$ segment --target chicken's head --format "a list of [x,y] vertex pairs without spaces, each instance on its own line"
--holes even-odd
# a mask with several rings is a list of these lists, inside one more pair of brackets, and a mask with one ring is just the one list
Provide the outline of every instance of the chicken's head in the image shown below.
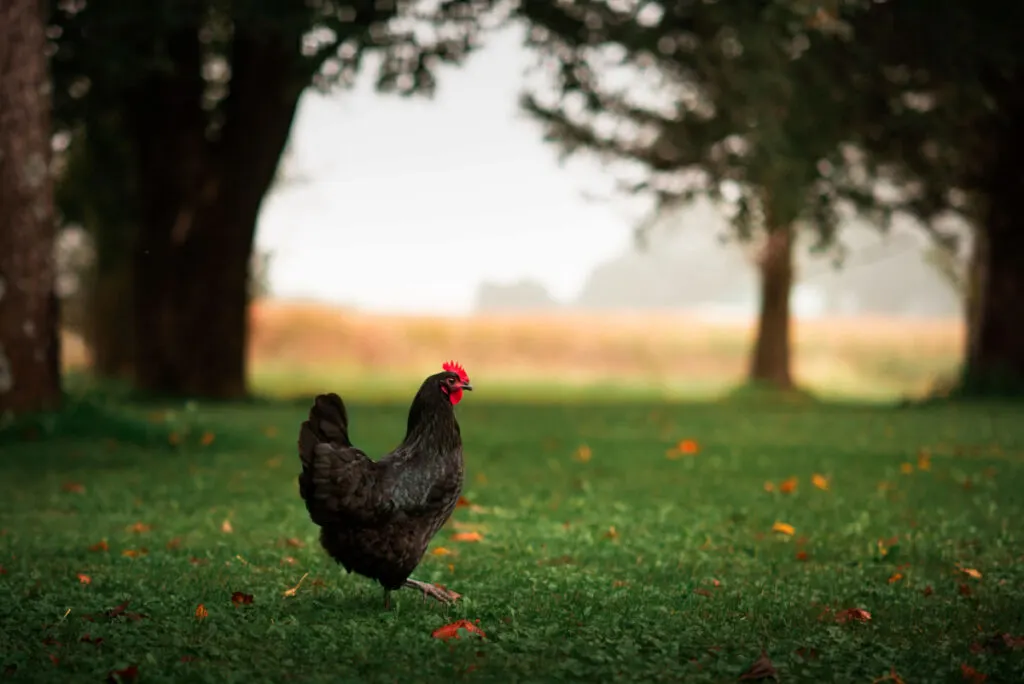
[[444,372],[440,376],[440,389],[448,398],[452,405],[457,405],[462,398],[463,391],[471,391],[472,389],[468,375],[461,365],[453,361],[447,361],[442,366]]

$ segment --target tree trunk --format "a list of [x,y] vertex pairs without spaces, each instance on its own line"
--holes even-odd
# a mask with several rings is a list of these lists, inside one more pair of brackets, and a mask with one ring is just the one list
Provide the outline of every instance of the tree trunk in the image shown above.
[[760,311],[749,376],[751,382],[781,389],[793,388],[791,372],[790,296],[793,278],[793,232],[790,226],[771,228],[763,253],[759,261],[760,289]]
[[176,72],[153,78],[133,105],[137,115],[134,132],[140,153],[143,219],[134,257],[136,381],[138,388],[151,393],[233,399],[246,395],[246,358],[248,335],[249,269],[256,223],[263,198],[274,177],[306,78],[294,73],[299,41],[257,41],[236,28],[231,63],[232,77],[219,141],[207,142],[206,119],[200,105],[203,90],[196,33],[179,35],[168,48],[175,56]]
[[22,413],[58,408],[61,398],[58,317],[54,253],[56,231],[53,186],[50,170],[50,85],[47,70],[44,3],[37,0],[5,0],[0,6],[0,412]]

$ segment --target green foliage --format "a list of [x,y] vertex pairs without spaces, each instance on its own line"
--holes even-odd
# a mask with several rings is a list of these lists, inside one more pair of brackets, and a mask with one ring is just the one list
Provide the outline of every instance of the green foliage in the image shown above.
[[[463,593],[462,602],[446,609],[399,591],[393,612],[383,612],[379,588],[338,568],[317,548],[316,535],[296,491],[294,440],[305,406],[198,407],[191,419],[216,435],[212,444],[166,442],[179,423],[150,422],[151,408],[109,407],[92,432],[5,445],[0,468],[0,565],[0,669],[30,681],[103,680],[111,670],[137,665],[143,681],[557,681],[734,681],[765,649],[784,681],[871,681],[893,669],[907,681],[959,681],[965,664],[1000,682],[1024,678],[1024,652],[987,642],[990,635],[1024,636],[1020,526],[1024,439],[1018,411],[994,405],[898,411],[865,408],[680,405],[475,406],[468,402],[459,408],[468,459],[467,498],[484,509],[458,508],[454,521],[483,535],[480,544],[454,543],[447,527],[432,545],[455,553],[427,556],[416,575]],[[373,454],[391,447],[401,433],[407,407],[404,403],[350,407],[357,441]],[[431,631],[461,618],[480,621],[486,641],[466,636],[446,644],[431,638]],[[685,437],[698,441],[699,454],[667,460],[666,449]],[[853,607],[868,610],[871,621],[838,623],[836,613]],[[795,476],[800,484],[792,494],[764,491],[763,485]],[[133,422],[165,437],[138,447]],[[916,455],[923,445],[931,448],[930,470],[918,469]],[[775,521],[795,526],[793,537],[770,532]],[[584,442],[593,454],[585,464],[571,457]],[[828,477],[828,492],[810,485],[813,472]],[[252,605],[233,605],[233,592],[253,595]],[[309,572],[293,597],[282,595]],[[204,620],[194,617],[199,603],[208,611]],[[128,601],[119,616],[103,613]],[[105,538],[109,550],[89,550]]]
[[[663,202],[687,201],[700,193],[735,206],[734,223],[741,237],[748,238],[758,225],[773,229],[803,221],[814,226],[823,246],[832,242],[845,203],[870,213],[875,207],[867,179],[850,173],[842,145],[852,137],[846,112],[857,92],[835,87],[828,66],[818,59],[819,46],[848,40],[844,25],[817,3],[790,2],[706,3],[693,2],[645,3],[549,3],[524,1],[522,11],[534,25],[528,42],[539,54],[546,77],[524,95],[524,106],[544,123],[549,139],[556,141],[565,152],[592,151],[618,168],[626,192],[651,191]],[[888,219],[884,212],[871,213],[880,224]]]

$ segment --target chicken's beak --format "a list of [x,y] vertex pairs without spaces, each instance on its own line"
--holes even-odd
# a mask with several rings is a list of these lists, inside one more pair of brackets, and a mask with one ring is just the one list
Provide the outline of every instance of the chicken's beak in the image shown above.
[[460,384],[460,389],[467,391],[472,391],[473,389],[472,385],[470,383],[466,382]]

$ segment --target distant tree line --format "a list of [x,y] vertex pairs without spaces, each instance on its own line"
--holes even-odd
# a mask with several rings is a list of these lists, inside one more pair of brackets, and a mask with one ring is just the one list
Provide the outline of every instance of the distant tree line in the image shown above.
[[960,384],[965,393],[1019,392],[1024,385],[1024,322],[1017,303],[1024,292],[1024,236],[1015,210],[1024,187],[1024,43],[1018,37],[1024,5],[967,3],[951,0],[757,0],[745,2],[554,0],[442,0],[426,3],[163,0],[142,3],[52,2],[47,17],[36,0],[8,0],[0,10],[0,353],[0,410],[31,410],[54,406],[60,394],[53,244],[57,225],[78,224],[88,232],[96,253],[88,294],[97,374],[124,376],[145,392],[223,398],[243,396],[254,227],[263,199],[274,180],[300,97],[306,89],[350,86],[369,50],[382,53],[378,87],[397,94],[431,93],[437,62],[462,62],[487,26],[509,13],[524,23],[541,68],[524,92],[523,105],[543,123],[546,136],[567,154],[586,154],[605,161],[625,194],[648,194],[663,208],[706,195],[731,210],[736,236],[751,243],[759,255],[761,309],[750,378],[782,388],[791,386],[789,318],[795,233],[811,230],[823,250],[834,249],[841,218],[859,213],[883,229],[895,213],[913,214],[944,243],[937,219],[954,212],[974,226],[977,248],[967,277],[970,338]]

